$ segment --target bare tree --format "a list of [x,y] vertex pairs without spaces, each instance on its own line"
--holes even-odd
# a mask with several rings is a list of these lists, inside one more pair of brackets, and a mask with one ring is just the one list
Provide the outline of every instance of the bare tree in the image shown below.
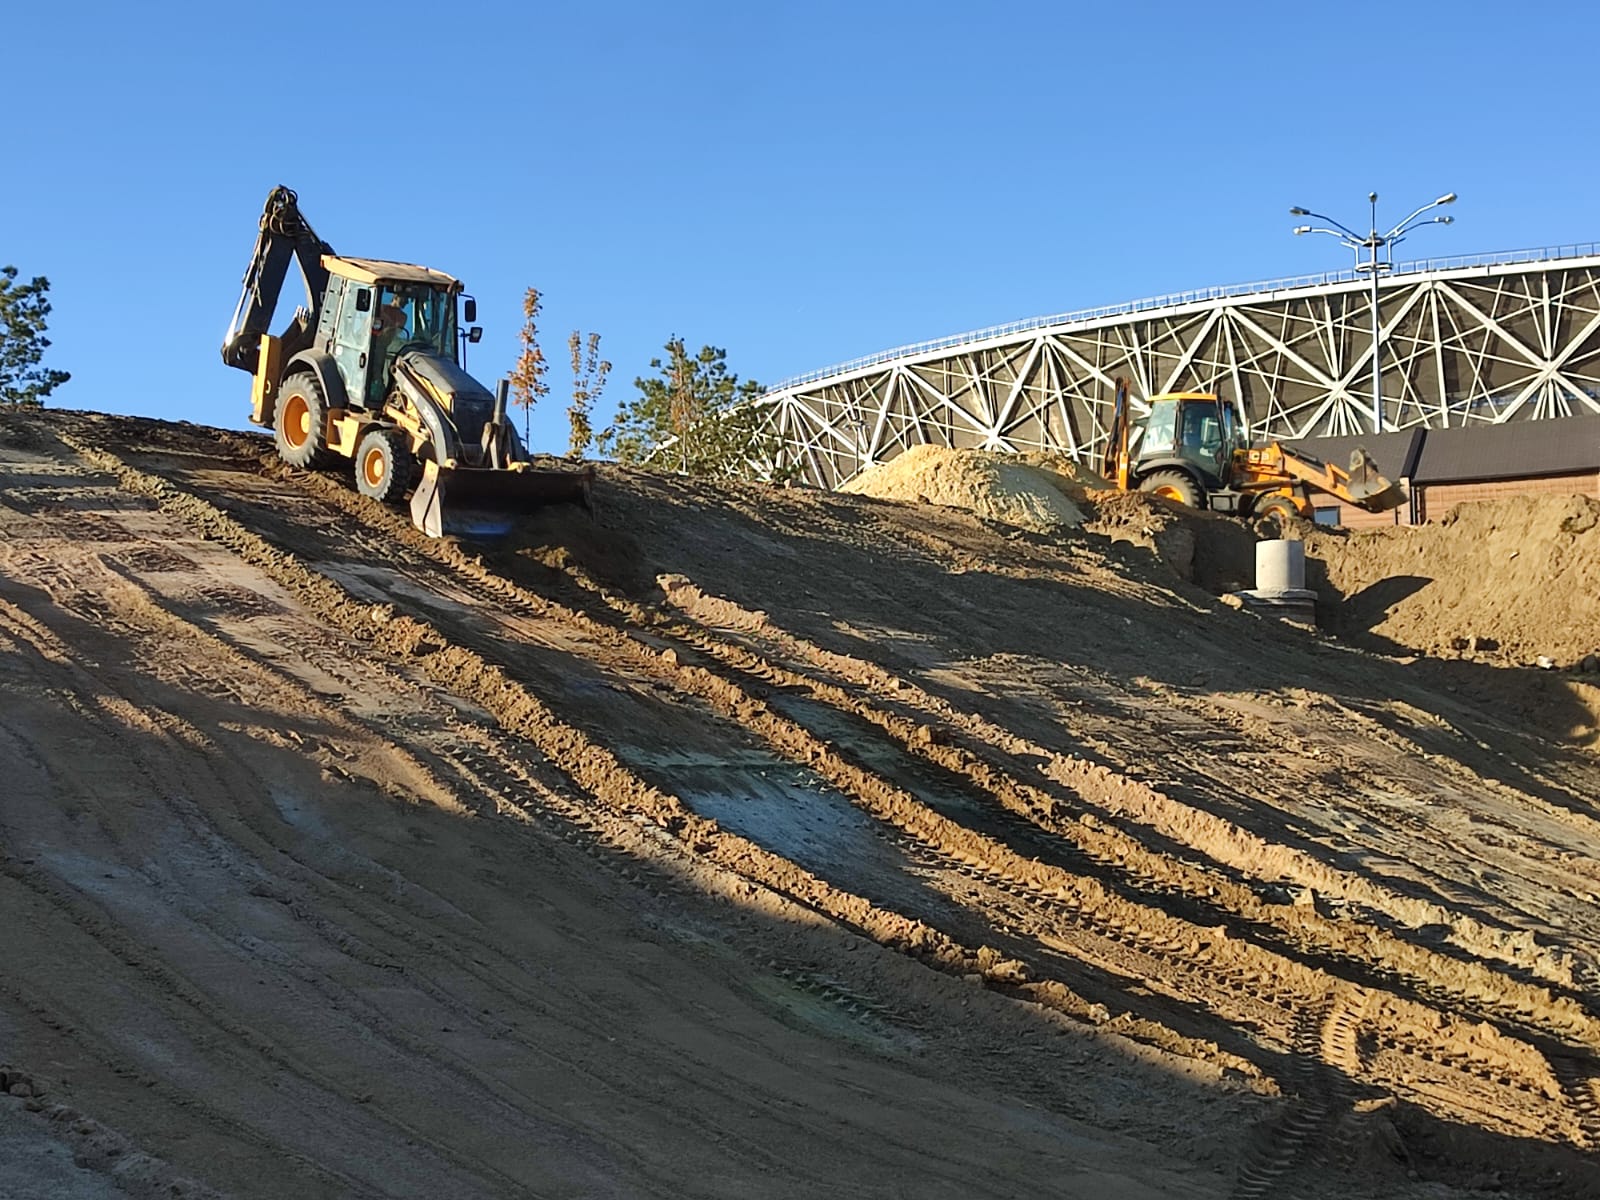
[[581,457],[595,440],[590,413],[602,394],[612,363],[599,358],[600,334],[592,332],[585,338],[575,329],[568,340],[573,376],[573,401],[568,410],[571,433],[569,453],[573,458]]
[[510,398],[512,403],[523,407],[525,412],[524,443],[529,440],[531,428],[531,411],[535,404],[549,392],[549,385],[546,379],[548,364],[539,345],[537,323],[542,307],[542,299],[538,288],[528,287],[523,304],[524,323],[518,335],[521,351],[510,377]]

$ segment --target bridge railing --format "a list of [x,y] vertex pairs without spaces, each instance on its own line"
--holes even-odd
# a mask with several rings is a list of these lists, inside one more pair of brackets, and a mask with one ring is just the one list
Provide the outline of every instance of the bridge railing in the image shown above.
[[[1025,319],[897,347],[787,378],[769,388],[768,395],[838,375],[909,357],[913,357],[976,342],[1054,326],[1102,320],[1130,314],[1244,296],[1304,288],[1336,285],[1364,280],[1367,273],[1348,269],[1241,284],[1216,286],[1144,298],[1138,300]],[[1390,277],[1414,273],[1454,271],[1483,267],[1537,263],[1556,259],[1600,256],[1600,243],[1591,242],[1472,255],[1421,259],[1396,264],[1387,272]]]

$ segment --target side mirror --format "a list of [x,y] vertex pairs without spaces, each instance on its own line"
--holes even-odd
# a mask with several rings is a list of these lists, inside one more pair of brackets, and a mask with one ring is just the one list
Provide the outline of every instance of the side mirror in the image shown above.
[[[464,299],[463,312],[464,321],[469,325],[473,324],[477,319],[477,307],[475,298],[469,296]],[[474,341],[479,340],[474,337]]]
[[364,313],[370,311],[371,307],[372,293],[370,289],[362,288],[357,291],[356,298],[356,311]]
[[483,334],[482,328],[477,326],[472,326],[468,332],[468,341],[472,344],[476,344],[480,342]]

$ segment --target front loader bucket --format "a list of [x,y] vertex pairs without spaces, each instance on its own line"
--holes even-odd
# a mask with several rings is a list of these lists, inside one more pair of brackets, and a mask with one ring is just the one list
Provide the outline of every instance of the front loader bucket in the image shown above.
[[1399,485],[1390,481],[1382,475],[1365,450],[1358,447],[1351,454],[1347,489],[1354,504],[1368,511],[1379,512],[1391,510],[1406,503],[1407,497]]
[[519,517],[550,504],[573,503],[589,508],[593,469],[536,469],[520,463],[510,468],[442,468],[430,461],[424,464],[423,475],[411,498],[412,524],[430,537],[450,536],[488,540],[505,537],[515,528]]

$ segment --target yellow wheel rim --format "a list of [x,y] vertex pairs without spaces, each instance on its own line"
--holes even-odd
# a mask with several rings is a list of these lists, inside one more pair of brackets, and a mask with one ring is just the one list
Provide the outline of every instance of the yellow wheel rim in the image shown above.
[[363,459],[362,468],[364,477],[368,485],[373,488],[380,487],[386,475],[384,456],[381,450],[375,447],[368,450]]
[[284,401],[283,427],[285,440],[294,448],[301,448],[309,440],[311,431],[310,410],[305,397],[299,394],[293,394]]
[[1169,485],[1164,485],[1155,489],[1154,495],[1180,503],[1187,503],[1185,495],[1178,489]]

